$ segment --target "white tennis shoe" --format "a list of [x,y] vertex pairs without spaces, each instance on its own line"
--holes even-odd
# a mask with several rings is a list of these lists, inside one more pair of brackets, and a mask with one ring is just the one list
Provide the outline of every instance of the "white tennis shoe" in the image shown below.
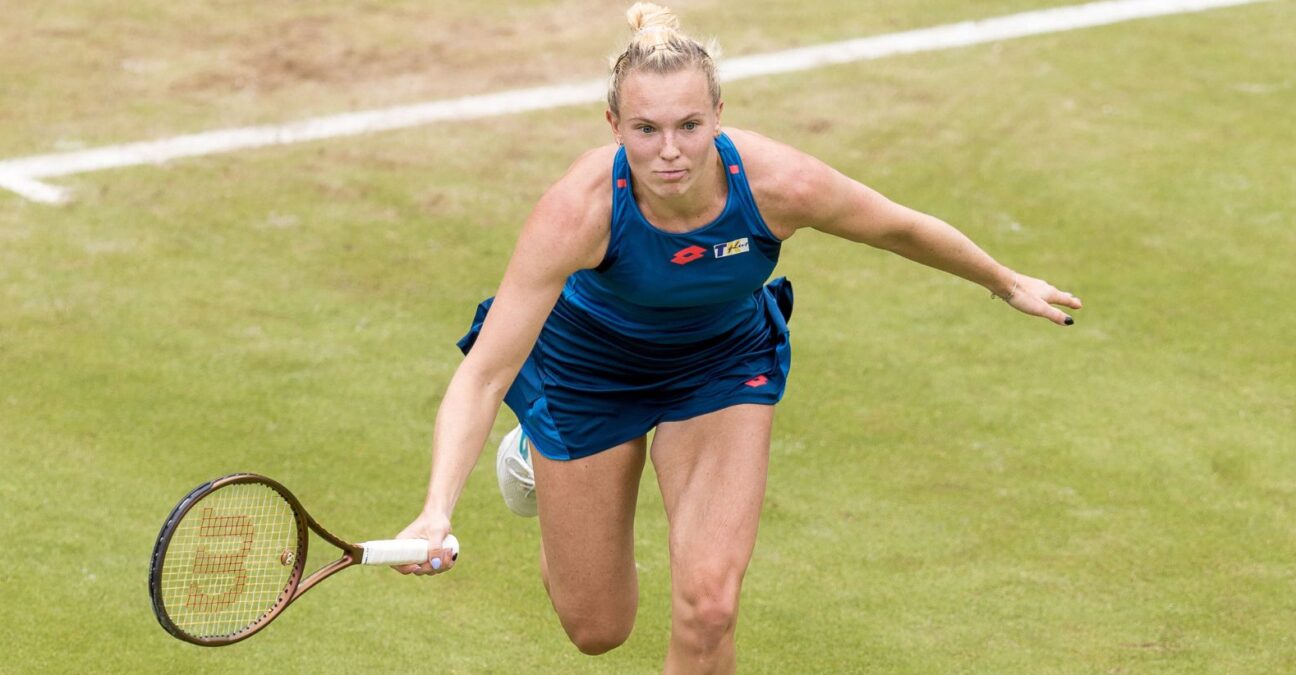
[[525,517],[533,517],[537,515],[534,472],[531,460],[531,446],[520,426],[507,433],[499,445],[496,459],[497,481],[506,506],[517,515]]

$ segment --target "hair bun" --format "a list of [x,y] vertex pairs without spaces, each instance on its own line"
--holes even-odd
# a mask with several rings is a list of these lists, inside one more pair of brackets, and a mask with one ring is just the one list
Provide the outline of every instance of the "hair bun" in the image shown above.
[[670,9],[650,2],[637,2],[626,11],[625,16],[634,33],[624,51],[618,56],[608,59],[612,72],[609,82],[608,108],[615,115],[619,115],[619,92],[622,80],[627,74],[641,69],[656,73],[671,73],[688,68],[697,68],[706,76],[712,104],[718,106],[720,102],[720,89],[712,54],[717,48],[714,42],[705,47],[681,32],[678,18]]
[[637,2],[626,11],[626,17],[629,24],[637,33],[666,33],[673,32],[679,29],[679,20],[670,9],[650,2]]

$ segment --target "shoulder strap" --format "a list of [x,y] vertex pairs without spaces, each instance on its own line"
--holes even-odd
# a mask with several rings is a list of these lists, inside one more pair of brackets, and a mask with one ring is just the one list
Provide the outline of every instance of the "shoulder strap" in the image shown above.
[[715,138],[715,144],[724,164],[724,169],[727,173],[733,195],[739,199],[747,220],[754,233],[771,239],[775,242],[779,241],[766,224],[760,213],[746,176],[746,172],[737,149],[727,134],[722,133]]
[[619,252],[621,240],[629,219],[634,217],[636,207],[631,186],[631,174],[624,146],[618,149],[614,159],[612,174],[612,203],[609,244],[604,259],[596,269],[601,272],[610,267],[615,261]]

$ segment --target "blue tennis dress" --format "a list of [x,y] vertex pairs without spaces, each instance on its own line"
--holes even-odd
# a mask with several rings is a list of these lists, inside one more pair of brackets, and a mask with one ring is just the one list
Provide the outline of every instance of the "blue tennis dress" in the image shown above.
[[[722,213],[711,223],[683,234],[659,230],[642,215],[633,196],[631,174],[623,147],[614,158],[611,238],[605,258],[597,268],[578,271],[570,277],[504,401],[515,412],[532,445],[548,458],[564,460],[588,456],[644,435],[661,422],[683,420],[742,403],[775,404],[782,398],[790,365],[789,319],[792,309],[792,288],[783,277],[765,284],[777,262],[781,242],[766,226],[753,199],[739,154],[728,136],[721,134],[715,141],[728,178],[728,197]],[[470,331],[458,343],[465,354],[472,348],[493,299],[480,303]]]

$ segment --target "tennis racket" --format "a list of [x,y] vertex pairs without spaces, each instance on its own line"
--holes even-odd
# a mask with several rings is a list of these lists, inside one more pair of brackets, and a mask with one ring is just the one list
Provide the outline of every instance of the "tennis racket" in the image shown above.
[[[426,539],[379,540],[353,544],[342,540],[320,526],[285,487],[263,476],[245,473],[225,476],[195,488],[173,509],[163,525],[152,554],[149,577],[149,591],[154,611],[163,628],[176,638],[203,646],[222,646],[243,640],[265,627],[289,605],[321,581],[352,565],[394,565],[420,563],[439,557],[444,566],[458,557],[459,544],[452,534],[447,536],[441,548],[429,551]],[[342,550],[342,555],[303,579],[310,531]]]

